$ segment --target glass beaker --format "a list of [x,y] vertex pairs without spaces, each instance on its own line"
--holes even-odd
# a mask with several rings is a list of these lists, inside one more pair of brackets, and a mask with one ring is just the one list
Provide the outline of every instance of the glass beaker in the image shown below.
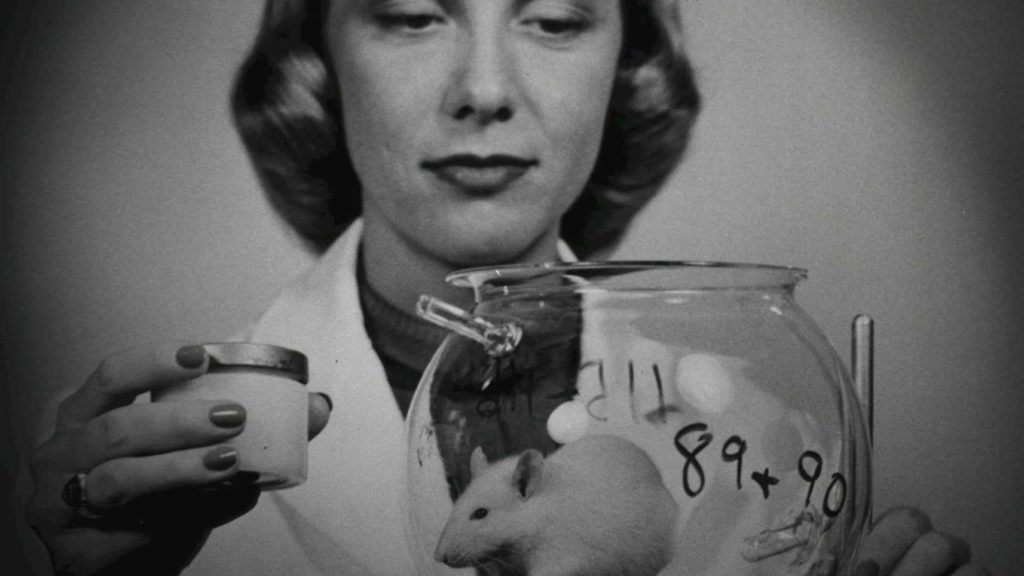
[[701,576],[845,574],[865,527],[869,506],[869,446],[863,417],[845,367],[818,327],[795,301],[794,286],[807,275],[803,269],[719,263],[619,262],[511,266],[461,271],[449,276],[449,282],[475,290],[476,304],[470,313],[426,297],[420,301],[419,314],[453,330],[426,369],[409,412],[407,482],[408,538],[423,573],[447,574],[456,568],[490,574],[656,574]]

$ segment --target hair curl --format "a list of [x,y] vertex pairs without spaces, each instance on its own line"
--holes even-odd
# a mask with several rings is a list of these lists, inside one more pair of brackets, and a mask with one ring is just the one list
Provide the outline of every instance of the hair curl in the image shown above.
[[[267,0],[258,36],[237,77],[232,96],[232,109],[237,127],[272,206],[312,249],[322,253],[361,212],[361,187],[345,146],[337,81],[330,66],[323,30],[330,0]],[[650,200],[680,160],[686,148],[690,131],[701,102],[690,63],[683,50],[677,0],[621,0],[624,26],[623,44],[600,149],[591,177],[580,196],[562,218],[562,237],[582,258],[614,247],[635,215]]]

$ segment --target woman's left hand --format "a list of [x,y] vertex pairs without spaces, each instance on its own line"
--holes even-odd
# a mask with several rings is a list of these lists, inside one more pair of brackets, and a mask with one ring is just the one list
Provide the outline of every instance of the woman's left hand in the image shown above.
[[989,576],[989,572],[979,565],[970,563],[970,548],[962,539],[933,530],[929,517],[918,509],[904,507],[898,507],[889,510],[877,519],[872,529],[861,546],[853,576]]

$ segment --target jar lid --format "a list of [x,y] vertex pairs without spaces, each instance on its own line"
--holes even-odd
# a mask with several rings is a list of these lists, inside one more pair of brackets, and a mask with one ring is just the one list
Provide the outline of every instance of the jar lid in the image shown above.
[[283,372],[285,376],[304,384],[308,382],[308,359],[303,353],[290,349],[274,345],[244,342],[226,342],[224,343],[207,343],[202,345],[209,358],[209,364],[211,371],[221,368],[236,367],[258,368]]

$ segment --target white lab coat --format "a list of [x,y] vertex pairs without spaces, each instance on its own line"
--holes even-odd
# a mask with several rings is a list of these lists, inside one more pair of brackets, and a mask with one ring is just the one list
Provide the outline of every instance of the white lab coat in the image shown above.
[[405,540],[402,505],[406,448],[403,418],[364,327],[355,271],[362,224],[357,221],[340,237],[305,276],[283,293],[257,322],[248,338],[252,341],[284,346],[305,352],[309,360],[309,390],[326,392],[335,404],[328,425],[309,446],[308,482],[296,488],[263,494],[255,509],[232,523],[216,529],[185,574],[220,576],[228,574],[351,575],[416,575],[416,571]]
[[[279,345],[303,351],[309,358],[309,390],[327,392],[335,404],[327,428],[309,444],[308,482],[296,488],[263,494],[256,508],[234,522],[216,529],[185,575],[222,576],[226,574],[353,575],[403,576],[417,574],[405,534],[404,513],[406,441],[404,421],[364,327],[356,276],[356,262],[363,223],[357,221],[340,237],[303,278],[281,295],[257,323],[248,338],[252,341]],[[559,249],[562,259],[575,260],[567,246],[561,242]]]

